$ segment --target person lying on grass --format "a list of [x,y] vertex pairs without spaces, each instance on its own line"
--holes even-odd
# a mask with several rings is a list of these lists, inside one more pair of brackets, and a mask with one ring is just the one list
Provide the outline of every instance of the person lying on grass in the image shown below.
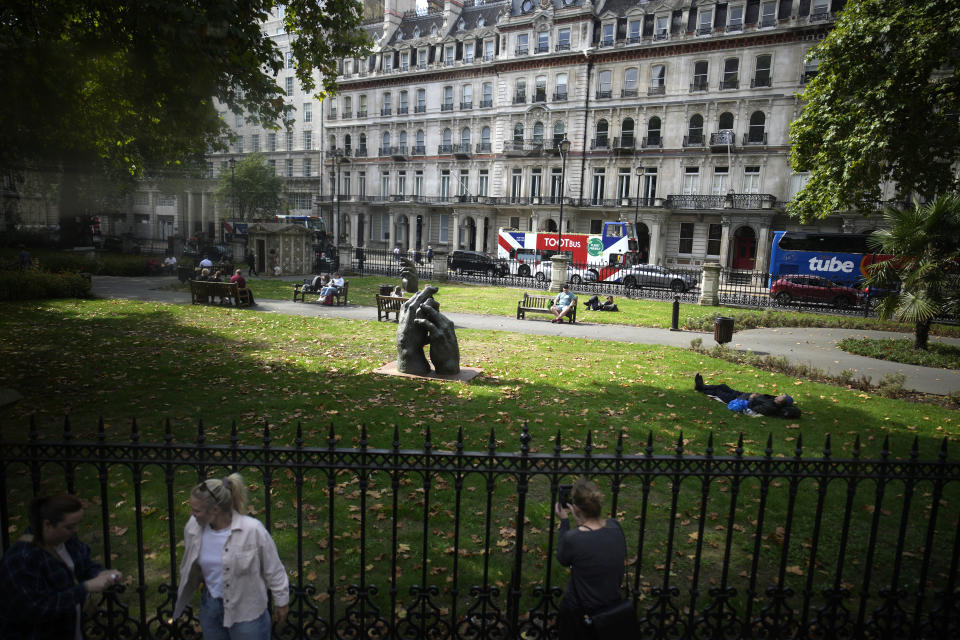
[[698,373],[695,377],[695,390],[718,399],[727,404],[729,409],[736,412],[754,415],[762,415],[787,418],[798,418],[801,414],[800,409],[794,404],[791,396],[784,394],[774,396],[766,394],[743,392],[732,389],[727,384],[713,385],[704,384],[703,377]]

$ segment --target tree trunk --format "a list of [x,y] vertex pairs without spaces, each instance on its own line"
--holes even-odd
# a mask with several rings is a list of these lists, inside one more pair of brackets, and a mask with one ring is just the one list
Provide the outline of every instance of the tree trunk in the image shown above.
[[928,350],[929,332],[932,320],[928,319],[923,321],[918,321],[915,326],[915,339],[914,348],[921,350]]

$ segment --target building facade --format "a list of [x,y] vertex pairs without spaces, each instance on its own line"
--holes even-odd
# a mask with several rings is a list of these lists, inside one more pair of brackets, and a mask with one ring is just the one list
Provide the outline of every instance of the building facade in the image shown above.
[[[365,28],[374,45],[370,57],[340,61],[337,95],[318,101],[298,87],[291,57],[278,80],[296,113],[292,128],[272,132],[249,125],[242,116],[223,111],[236,136],[227,152],[210,155],[211,177],[227,175],[232,161],[257,151],[286,181],[290,214],[320,215],[343,247],[449,251],[459,248],[496,252],[498,228],[579,233],[597,232],[604,220],[637,221],[645,261],[670,266],[717,262],[734,269],[766,269],[774,229],[869,232],[877,221],[858,215],[837,215],[805,228],[786,214],[786,205],[806,179],[790,170],[789,126],[801,109],[799,94],[818,66],[807,54],[831,27],[842,0],[645,1],[639,0],[447,0],[417,7],[412,0],[385,0],[365,6]],[[155,212],[153,225],[168,224],[184,236],[214,232],[229,214],[210,197],[212,182],[185,193],[148,196],[167,208]],[[283,51],[289,40],[276,16],[263,26]]]

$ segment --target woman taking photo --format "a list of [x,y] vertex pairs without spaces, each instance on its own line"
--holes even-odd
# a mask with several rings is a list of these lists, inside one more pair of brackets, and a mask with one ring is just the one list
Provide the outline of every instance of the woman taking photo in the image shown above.
[[271,622],[267,606],[267,590],[273,594],[275,620],[280,625],[288,614],[289,582],[272,537],[258,520],[245,515],[247,499],[246,487],[241,476],[235,473],[222,480],[210,479],[194,486],[189,499],[191,516],[184,529],[185,550],[180,569],[180,583],[173,619],[179,618],[197,587],[203,583],[201,606],[198,616],[205,640],[268,640],[271,636]]
[[7,640],[83,640],[82,608],[89,593],[101,592],[122,580],[121,572],[106,569],[92,560],[89,547],[78,539],[77,533],[83,514],[82,501],[71,495],[33,498],[29,508],[30,530],[4,554],[0,568],[0,638]]
[[[625,572],[625,538],[619,523],[614,519],[601,519],[603,495],[595,483],[588,480],[580,479],[573,484],[570,494],[570,504],[557,504],[555,510],[560,522],[556,556],[559,564],[571,568],[571,576],[560,605],[558,623],[560,640],[597,640],[597,634],[587,620],[589,616],[620,601],[620,588]],[[571,529],[568,517],[571,513],[578,525]]]

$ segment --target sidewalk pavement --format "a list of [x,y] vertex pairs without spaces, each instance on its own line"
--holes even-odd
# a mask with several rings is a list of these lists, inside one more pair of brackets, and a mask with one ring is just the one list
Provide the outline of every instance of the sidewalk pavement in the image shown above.
[[[837,342],[848,337],[893,338],[913,338],[912,334],[864,330],[805,328],[749,329],[737,332],[728,347],[762,355],[783,356],[793,363],[807,365],[835,376],[846,370],[855,378],[868,375],[875,386],[887,374],[903,373],[905,389],[943,395],[960,391],[960,371],[908,365],[849,354],[835,347]],[[519,321],[512,315],[499,316],[459,313],[445,313],[458,328],[502,331],[535,335],[544,335],[689,348],[692,339],[701,338],[707,349],[714,344],[712,333],[591,323],[589,311],[583,311],[575,325],[550,323],[548,315],[534,315]],[[104,298],[119,298],[179,304],[190,304],[190,293],[158,290],[177,281],[174,277],[127,278],[123,277],[95,276],[93,280],[93,295]],[[341,307],[258,299],[258,304],[250,311],[314,317],[332,317],[376,321],[375,307],[352,304]],[[960,346],[960,339],[931,337],[931,340]],[[301,281],[299,277],[290,279],[291,283]]]

